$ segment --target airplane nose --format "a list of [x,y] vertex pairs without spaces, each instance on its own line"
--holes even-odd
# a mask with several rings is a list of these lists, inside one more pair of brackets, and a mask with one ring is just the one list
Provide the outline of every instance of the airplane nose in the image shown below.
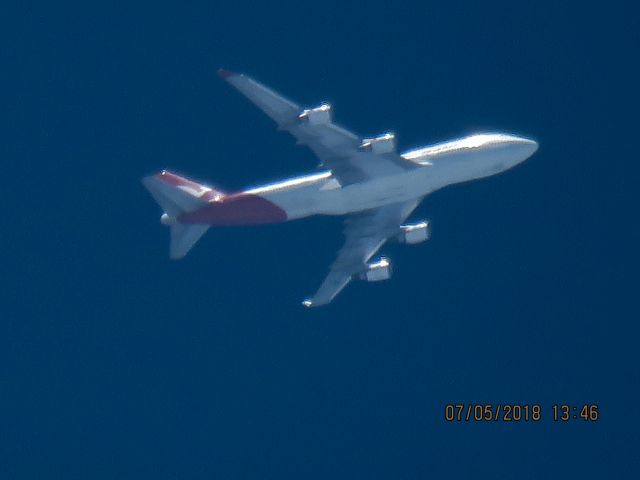
[[523,155],[526,155],[527,158],[537,151],[538,147],[538,143],[535,141],[527,138],[521,137],[517,137],[513,136],[513,144],[518,146],[519,150],[521,150]]
[[536,152],[538,148],[538,144],[536,141],[523,137],[509,135],[507,141],[508,146],[509,144],[509,149],[514,155],[513,159],[518,163],[519,163],[527,159]]
[[539,146],[537,142],[533,140],[529,139],[523,139],[524,148],[527,150],[529,156],[532,155],[538,150]]

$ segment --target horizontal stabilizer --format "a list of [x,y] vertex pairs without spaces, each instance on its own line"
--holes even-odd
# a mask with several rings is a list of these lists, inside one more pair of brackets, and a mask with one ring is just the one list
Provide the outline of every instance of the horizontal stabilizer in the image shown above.
[[200,238],[209,229],[210,225],[186,224],[182,224],[178,223],[171,226],[170,241],[170,259],[179,259],[184,257]]
[[177,259],[184,257],[200,238],[208,229],[210,225],[192,224],[186,224],[180,223],[180,215],[198,210],[213,200],[219,200],[224,197],[224,193],[164,170],[160,173],[143,178],[142,183],[165,212],[161,218],[162,223],[170,226],[170,258]]

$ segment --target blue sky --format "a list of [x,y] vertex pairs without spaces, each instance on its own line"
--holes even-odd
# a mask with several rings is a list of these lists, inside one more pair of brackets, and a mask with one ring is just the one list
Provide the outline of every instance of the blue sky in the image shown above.
[[[2,478],[469,478],[637,478],[638,429],[637,212],[638,11],[629,5],[463,2],[265,4],[212,2],[69,5],[5,6],[2,137],[5,206],[1,264],[3,272],[1,337],[0,451]],[[385,247],[397,267],[391,283],[353,285],[329,307],[308,312],[298,302],[317,287],[341,242],[339,218],[319,218],[275,226],[211,230],[182,262],[167,260],[168,234],[158,223],[160,211],[139,183],[140,177],[166,167],[230,190],[312,170],[317,162],[214,74],[219,66],[246,72],[303,104],[331,101],[338,122],[364,135],[394,129],[402,150],[482,130],[503,130],[537,139],[541,148],[532,159],[506,174],[436,192],[412,216],[433,221],[432,241],[416,247]],[[536,423],[445,423],[444,406],[449,403],[539,403],[547,410],[543,421]],[[554,403],[600,404],[600,422],[554,423],[549,414]]]

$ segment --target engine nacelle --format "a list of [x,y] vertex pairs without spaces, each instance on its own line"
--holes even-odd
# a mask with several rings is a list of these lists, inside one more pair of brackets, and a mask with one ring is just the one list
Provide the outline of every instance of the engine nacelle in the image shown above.
[[382,257],[378,262],[368,264],[366,271],[360,274],[359,278],[368,282],[373,282],[385,280],[389,279],[391,276],[391,265],[387,258]]
[[360,150],[371,151],[376,154],[382,154],[394,152],[396,149],[395,135],[392,133],[386,133],[377,137],[373,138],[364,139],[360,146]]
[[430,226],[428,222],[425,221],[414,224],[403,225],[400,227],[401,231],[397,238],[400,243],[411,244],[415,244],[423,242],[430,238]]
[[298,117],[300,121],[307,122],[312,125],[316,125],[327,124],[331,122],[331,105],[324,103],[319,106],[311,109],[305,109]]

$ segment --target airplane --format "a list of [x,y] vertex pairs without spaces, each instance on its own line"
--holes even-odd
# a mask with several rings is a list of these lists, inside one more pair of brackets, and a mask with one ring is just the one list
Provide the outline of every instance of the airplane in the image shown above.
[[404,223],[425,196],[446,186],[498,174],[526,160],[537,150],[538,144],[534,140],[504,133],[483,133],[398,153],[394,134],[389,132],[376,136],[363,138],[333,123],[331,105],[324,103],[314,107],[303,108],[248,76],[221,69],[218,74],[276,122],[278,129],[288,131],[301,144],[307,146],[319,158],[322,171],[234,193],[228,193],[188,179],[166,170],[142,179],[143,184],[163,210],[161,223],[170,227],[170,259],[181,259],[211,226],[268,224],[294,220],[316,215],[346,215],[344,231],[346,239],[321,286],[312,297],[302,302],[307,308],[329,304],[354,278],[373,282],[389,279],[391,275],[391,262],[385,257],[370,261],[385,242],[392,239],[404,244],[417,244],[430,239],[430,226],[428,221]]

